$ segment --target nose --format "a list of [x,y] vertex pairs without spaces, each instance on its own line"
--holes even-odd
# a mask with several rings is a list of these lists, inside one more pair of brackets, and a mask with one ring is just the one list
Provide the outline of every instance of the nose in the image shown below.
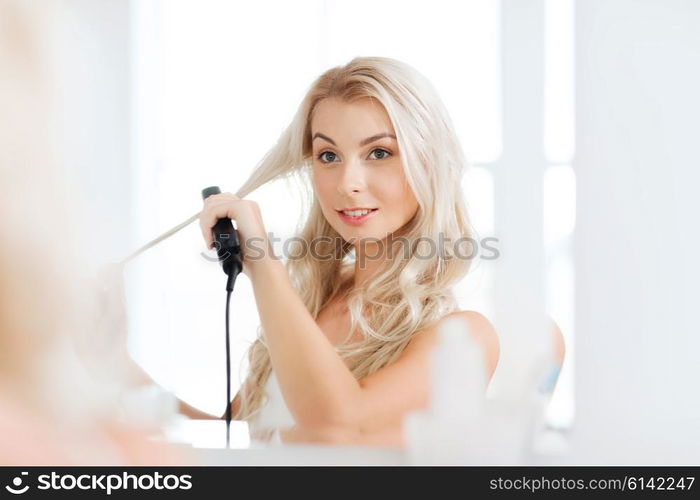
[[354,160],[346,163],[339,169],[340,173],[337,186],[338,192],[344,196],[362,192],[366,187],[366,181],[364,167],[360,161]]

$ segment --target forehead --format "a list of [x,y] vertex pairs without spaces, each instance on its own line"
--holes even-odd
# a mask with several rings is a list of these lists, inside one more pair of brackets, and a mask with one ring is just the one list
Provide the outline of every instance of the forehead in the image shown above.
[[359,137],[364,138],[375,133],[386,132],[395,134],[390,118],[382,104],[378,100],[365,97],[349,103],[336,98],[327,98],[322,100],[316,105],[311,122],[311,133],[320,132],[334,138],[347,137],[351,139]]

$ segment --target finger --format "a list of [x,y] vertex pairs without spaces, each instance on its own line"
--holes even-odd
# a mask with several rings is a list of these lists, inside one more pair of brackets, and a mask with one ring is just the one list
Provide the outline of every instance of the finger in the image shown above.
[[212,195],[204,199],[204,206],[199,219],[200,228],[207,248],[211,249],[214,245],[212,229],[219,217],[216,214],[214,207],[218,206],[223,202],[227,202],[227,200],[221,198],[223,193]]
[[212,248],[214,244],[212,229],[216,224],[218,220],[224,218],[235,219],[237,211],[235,206],[231,203],[236,201],[231,199],[227,200],[219,200],[218,202],[210,204],[200,215],[200,226],[202,230],[202,233],[208,248]]
[[240,198],[234,194],[229,192],[223,192],[225,193],[221,193],[219,196],[226,198],[238,200]]
[[210,218],[207,210],[203,210],[200,215],[200,219],[199,222],[201,231],[207,248],[210,249],[213,247],[213,236],[212,227],[214,226],[209,224]]
[[204,239],[206,247],[210,249],[212,245],[212,241],[211,228],[207,226],[205,221],[206,219],[206,210],[202,210],[200,214],[199,223],[201,232]]
[[241,198],[232,193],[227,192],[225,193],[221,193],[208,196],[204,201],[205,205],[218,202],[222,200],[240,200]]

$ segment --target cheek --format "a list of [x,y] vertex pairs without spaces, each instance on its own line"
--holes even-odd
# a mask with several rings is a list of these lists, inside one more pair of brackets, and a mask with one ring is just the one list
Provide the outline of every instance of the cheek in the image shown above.
[[313,187],[317,197],[323,206],[325,202],[329,198],[332,187],[332,183],[327,175],[320,174],[315,172],[312,177]]
[[396,215],[397,222],[402,224],[408,221],[414,214],[417,208],[417,203],[411,191],[402,191],[400,197],[397,201],[396,205],[398,208]]
[[335,215],[333,203],[334,203],[334,196],[335,184],[333,179],[328,175],[318,174],[314,174],[312,179],[314,192],[315,196],[320,204],[321,210],[327,219],[332,220],[332,216]]
[[410,216],[412,217],[418,209],[419,205],[415,195],[407,184],[404,198],[406,201],[407,210]]
[[395,207],[391,215],[391,219],[406,219],[414,214],[418,204],[414,194],[403,175],[396,175],[391,179],[386,179],[381,182],[377,182],[378,194],[378,198],[387,206]]

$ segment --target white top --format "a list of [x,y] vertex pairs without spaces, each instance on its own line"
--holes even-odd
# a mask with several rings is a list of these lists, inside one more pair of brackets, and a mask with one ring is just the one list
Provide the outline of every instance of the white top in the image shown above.
[[267,402],[261,409],[254,419],[249,422],[249,432],[251,441],[260,441],[268,443],[281,444],[278,430],[292,427],[296,423],[283,398],[279,384],[274,372],[272,371],[266,383],[265,388],[269,398]]

